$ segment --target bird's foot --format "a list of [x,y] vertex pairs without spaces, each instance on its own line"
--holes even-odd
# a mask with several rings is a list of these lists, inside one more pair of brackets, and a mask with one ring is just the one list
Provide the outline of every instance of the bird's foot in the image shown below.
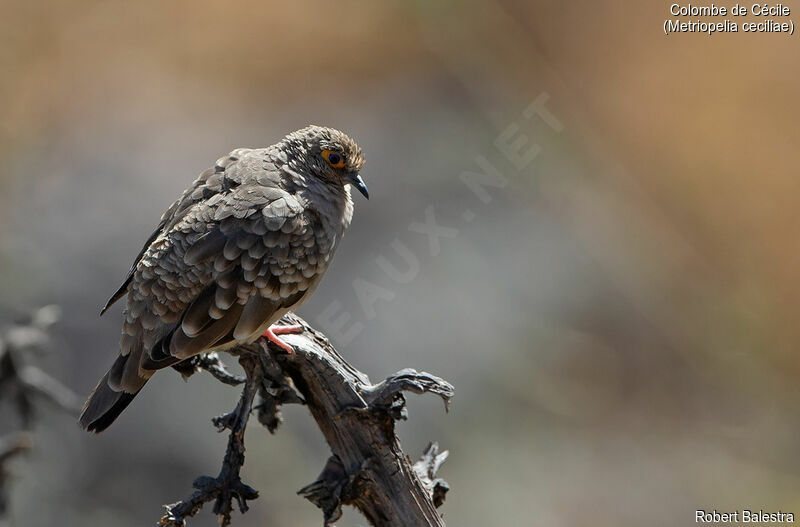
[[290,355],[294,355],[294,351],[293,348],[281,340],[277,335],[292,334],[298,334],[303,332],[304,328],[300,325],[271,325],[264,333],[262,337],[273,343],[285,351]]

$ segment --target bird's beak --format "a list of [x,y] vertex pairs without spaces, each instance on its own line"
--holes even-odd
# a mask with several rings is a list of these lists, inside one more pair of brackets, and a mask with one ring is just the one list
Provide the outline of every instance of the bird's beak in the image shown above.
[[369,199],[369,192],[364,182],[359,173],[355,172],[349,172],[346,179],[351,185],[358,189],[358,190],[365,198]]

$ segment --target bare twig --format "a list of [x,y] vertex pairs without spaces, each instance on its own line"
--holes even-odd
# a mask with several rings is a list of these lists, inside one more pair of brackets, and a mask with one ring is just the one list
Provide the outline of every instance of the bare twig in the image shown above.
[[435,477],[441,464],[448,458],[448,451],[439,452],[438,443],[430,443],[419,460],[415,463],[413,467],[426,489],[431,494],[434,504],[437,508],[443,504],[446,494],[449,490],[449,486],[443,479]]
[[39,368],[28,363],[31,358],[48,350],[49,339],[47,331],[59,318],[59,309],[55,306],[46,306],[34,312],[27,323],[15,325],[5,330],[0,336],[0,401],[11,403],[19,416],[23,430],[0,439],[0,526],[4,525],[5,517],[7,513],[8,483],[11,477],[7,464],[10,460],[27,451],[32,447],[32,434],[26,430],[32,428],[38,401],[44,401],[58,408],[73,412],[79,407],[79,399],[73,392],[59,381]]
[[230,525],[234,498],[242,514],[248,510],[247,500],[258,498],[258,492],[240,480],[240,470],[244,463],[244,434],[255,397],[262,381],[263,375],[259,358],[251,353],[246,353],[240,356],[239,361],[246,373],[246,379],[240,399],[234,411],[213,420],[216,427],[221,431],[226,429],[230,430],[228,445],[220,473],[216,478],[201,476],[194,481],[193,487],[197,490],[187,499],[165,506],[166,512],[159,522],[160,527],[177,527],[185,525],[186,518],[193,516],[208,502],[214,500],[214,511],[218,516],[222,527]]
[[225,384],[233,386],[239,385],[245,382],[247,378],[230,373],[224,364],[220,359],[217,353],[213,352],[211,353],[197,355],[189,359],[173,365],[173,368],[180,373],[186,379],[201,370],[207,371],[216,379]]
[[[257,492],[239,481],[239,471],[244,461],[244,432],[248,415],[252,409],[258,410],[258,420],[273,432],[280,423],[280,404],[305,403],[331,448],[332,454],[316,481],[300,490],[300,494],[323,510],[325,525],[330,525],[340,517],[342,504],[358,508],[374,526],[443,526],[444,522],[436,510],[443,502],[449,486],[435,475],[447,455],[446,451],[440,453],[435,443],[428,446],[421,459],[413,465],[401,448],[394,430],[394,421],[406,418],[404,391],[438,394],[447,404],[453,395],[453,387],[442,379],[427,373],[406,368],[374,386],[367,377],[344,360],[325,337],[295,315],[289,313],[280,323],[301,325],[306,330],[300,335],[287,335],[282,338],[296,350],[292,356],[263,340],[237,352],[247,377],[239,404],[234,412],[213,420],[218,427],[232,430],[220,476],[198,478],[194,484],[196,490],[190,498],[165,507],[167,512],[158,524],[163,527],[185,526],[185,519],[200,510],[205,503],[216,499],[214,510],[220,517],[220,525],[228,525],[235,498],[242,513],[247,509],[246,500],[257,498]],[[177,367],[186,377],[201,369],[226,371],[216,356]],[[232,376],[214,375],[223,382]],[[258,405],[252,405],[256,392],[259,397]]]
[[28,451],[32,446],[32,438],[30,433],[26,432],[19,432],[0,439],[0,525],[3,525],[3,518],[7,515],[8,511],[7,503],[8,499],[6,490],[8,481],[12,476],[7,465],[10,460]]

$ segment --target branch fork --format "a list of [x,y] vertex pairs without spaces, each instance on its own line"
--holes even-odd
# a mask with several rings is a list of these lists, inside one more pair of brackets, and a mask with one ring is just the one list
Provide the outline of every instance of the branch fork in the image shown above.
[[452,385],[429,373],[406,368],[376,384],[344,360],[325,337],[294,314],[288,314],[280,321],[280,325],[300,325],[305,331],[281,337],[295,350],[293,355],[264,339],[233,351],[245,372],[244,378],[230,373],[215,354],[206,354],[175,366],[185,378],[204,369],[223,383],[243,386],[239,402],[232,412],[214,419],[213,423],[220,431],[229,430],[228,447],[218,477],[198,477],[194,483],[195,492],[187,499],[165,506],[166,511],[158,525],[162,527],[184,527],[187,520],[211,500],[222,527],[230,525],[234,502],[243,514],[248,508],[247,501],[258,497],[258,492],[242,482],[239,475],[244,459],[244,434],[250,414],[255,410],[259,422],[274,433],[281,422],[280,406],[284,404],[305,404],[331,447],[332,453],[317,480],[297,492],[323,510],[324,525],[331,525],[340,518],[342,505],[351,505],[360,510],[373,526],[445,526],[436,508],[442,505],[449,486],[435,474],[448,455],[447,451],[440,452],[436,443],[431,443],[413,466],[400,446],[394,430],[395,421],[408,418],[403,392],[436,394],[444,400],[446,410],[454,392]]

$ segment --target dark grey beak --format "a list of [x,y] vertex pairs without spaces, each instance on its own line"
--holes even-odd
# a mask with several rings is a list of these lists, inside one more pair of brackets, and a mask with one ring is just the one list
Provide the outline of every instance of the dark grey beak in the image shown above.
[[347,181],[359,191],[365,198],[369,199],[369,192],[363,180],[360,175],[356,172],[350,172],[347,176]]

